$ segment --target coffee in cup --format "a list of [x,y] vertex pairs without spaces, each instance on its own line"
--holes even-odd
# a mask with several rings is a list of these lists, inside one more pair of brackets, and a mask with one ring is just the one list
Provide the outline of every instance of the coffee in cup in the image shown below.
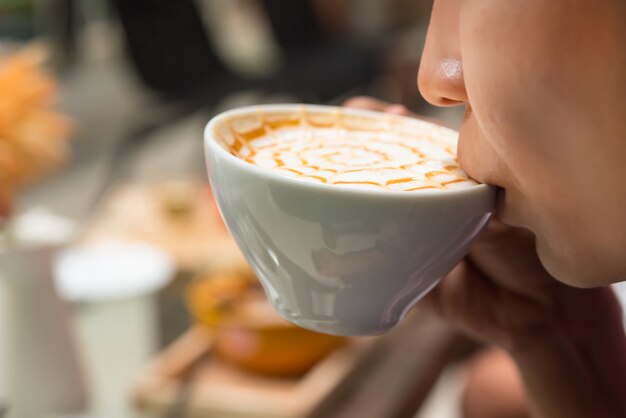
[[309,182],[350,188],[397,191],[448,190],[471,187],[477,184],[460,169],[455,150],[455,133],[447,129],[433,125],[424,125],[416,121],[418,129],[412,130],[406,120],[394,115],[388,115],[383,118],[377,117],[354,116],[340,112],[323,116],[306,110],[302,106],[293,114],[258,114],[248,121],[235,120],[230,128],[228,148],[231,154],[249,163],[283,176]]

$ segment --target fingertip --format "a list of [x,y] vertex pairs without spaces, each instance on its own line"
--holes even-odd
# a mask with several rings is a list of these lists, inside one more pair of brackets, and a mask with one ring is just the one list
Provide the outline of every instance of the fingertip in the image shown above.
[[366,109],[370,109],[376,105],[373,99],[366,96],[356,96],[345,101],[343,105],[346,107]]
[[398,115],[407,116],[411,113],[410,112],[406,107],[406,106],[400,104],[397,104],[389,106],[385,109],[386,114],[387,113],[396,114]]

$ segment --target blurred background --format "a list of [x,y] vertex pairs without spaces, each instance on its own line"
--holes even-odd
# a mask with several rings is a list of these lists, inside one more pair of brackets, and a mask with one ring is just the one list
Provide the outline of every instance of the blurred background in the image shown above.
[[297,329],[276,317],[219,219],[204,172],[202,129],[211,116],[233,107],[264,103],[306,102],[336,105],[359,94],[401,104],[418,113],[436,116],[457,127],[463,114],[457,109],[436,110],[425,103],[416,89],[416,76],[431,6],[430,0],[82,0],[0,0],[0,329],[0,416],[20,418],[77,416],[99,418],[167,417],[457,417],[460,372],[455,362],[474,347],[435,319],[415,314],[395,331],[383,337],[340,339]]

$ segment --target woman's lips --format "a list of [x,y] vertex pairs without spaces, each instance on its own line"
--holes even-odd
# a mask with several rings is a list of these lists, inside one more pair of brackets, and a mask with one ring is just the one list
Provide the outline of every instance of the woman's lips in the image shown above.
[[516,227],[521,219],[520,204],[523,200],[517,185],[511,180],[507,167],[490,145],[479,126],[472,108],[468,103],[460,130],[459,145],[459,160],[461,167],[469,177],[481,183],[487,184],[497,188],[494,217],[502,222]]
[[[482,160],[481,155],[476,153],[476,149],[479,145],[481,138],[479,137],[480,133],[475,120],[471,106],[467,105],[460,131],[459,144],[463,144],[466,152],[459,153],[459,157],[465,154],[465,159],[460,158],[460,165],[465,170],[469,177],[479,182],[487,184],[497,188],[496,192],[495,217],[500,220],[506,210],[506,190],[493,178],[495,173],[484,170],[481,165],[487,162]],[[470,157],[473,161],[465,161]]]

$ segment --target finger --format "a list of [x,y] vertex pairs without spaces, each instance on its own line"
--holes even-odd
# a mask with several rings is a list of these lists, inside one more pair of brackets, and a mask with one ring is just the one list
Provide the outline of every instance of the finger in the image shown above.
[[417,115],[412,112],[405,106],[401,104],[393,104],[380,100],[365,96],[358,96],[345,101],[344,106],[352,108],[371,110],[394,114],[419,118],[422,119],[428,119]]
[[520,343],[528,340],[528,336],[540,335],[547,330],[555,329],[554,322],[558,316],[553,308],[544,306],[522,295],[508,291],[491,280],[466,259],[448,274],[432,292],[425,297],[421,305],[456,325],[464,332],[476,338],[498,344],[507,349],[514,347]]
[[344,106],[352,108],[379,111],[385,111],[388,107],[392,106],[392,104],[380,100],[365,96],[358,96],[347,100],[348,101],[344,102]]
[[391,105],[386,108],[384,112],[394,114],[405,116],[411,116],[412,114],[404,105],[398,104],[394,104],[396,105]]
[[477,268],[494,283],[510,291],[533,299],[549,306],[552,299],[550,290],[559,284],[544,269],[536,253],[534,235],[528,230],[507,226],[496,220],[492,220],[485,231],[477,241],[468,255],[468,257]]
[[459,327],[460,329],[476,338],[492,340],[497,329],[493,322],[497,320],[496,312],[498,297],[497,289],[469,263],[464,261],[458,265],[420,302],[420,306],[430,310]]
[[400,104],[393,104],[380,100],[365,96],[358,96],[347,100],[344,104],[345,107],[384,112],[404,116],[411,117],[444,126],[448,126],[448,124],[441,120],[435,118],[419,115],[412,112],[405,106]]

